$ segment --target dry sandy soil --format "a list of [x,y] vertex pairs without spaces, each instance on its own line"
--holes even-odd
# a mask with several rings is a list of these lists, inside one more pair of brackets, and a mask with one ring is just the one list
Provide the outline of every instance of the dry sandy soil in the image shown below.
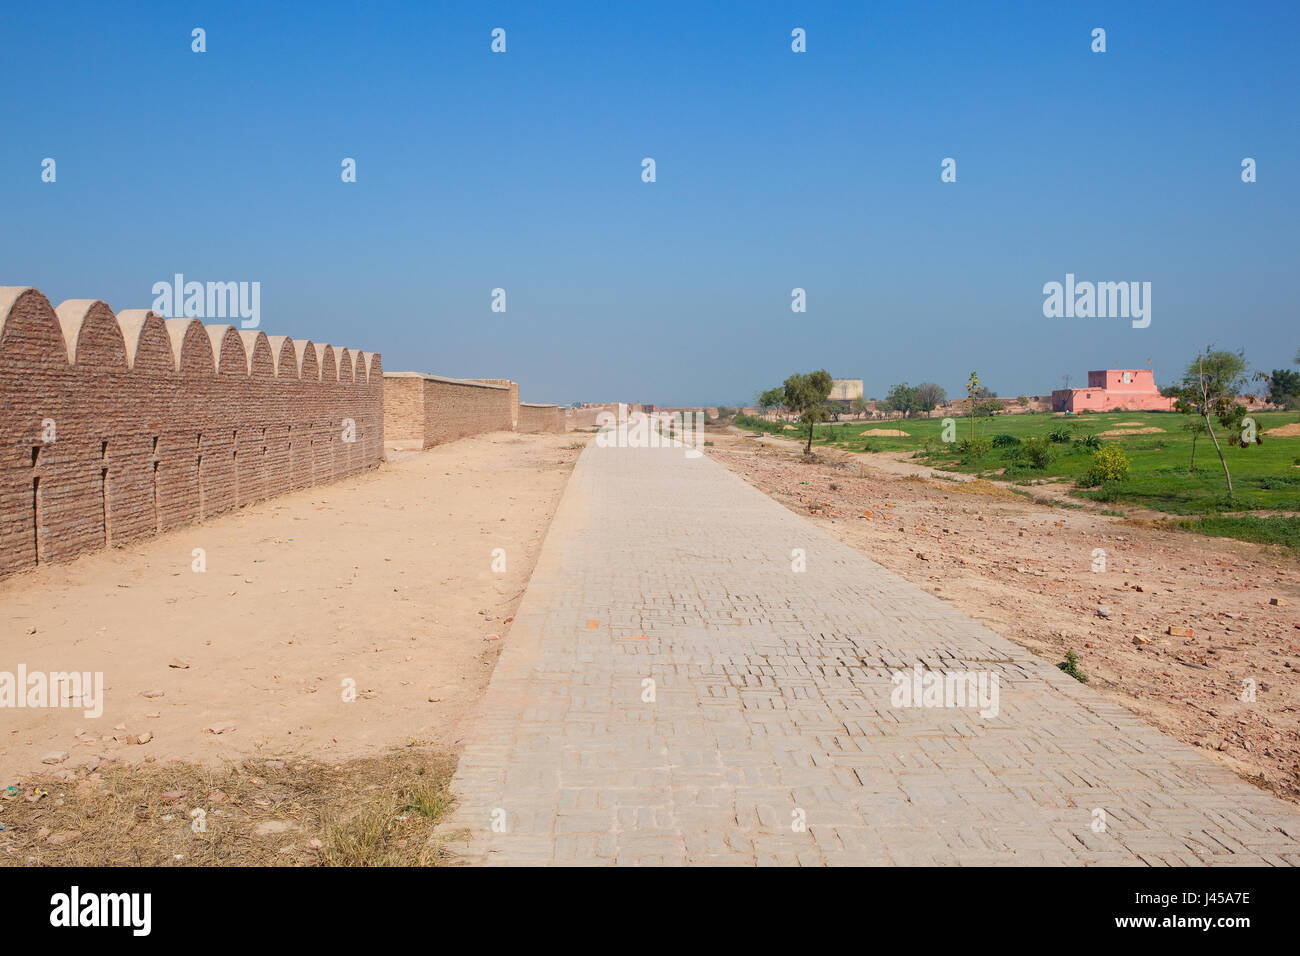
[[[103,716],[88,719],[81,708],[0,709],[0,794],[39,773],[64,782],[125,763],[182,761],[213,768],[250,757],[290,759],[298,755],[331,763],[407,745],[452,754],[464,721],[485,687],[571,468],[587,436],[495,434],[451,443],[350,479],[265,502],[146,542],[21,574],[0,582],[0,671],[102,671],[105,682]],[[505,573],[491,570],[494,548],[505,550]],[[206,572],[192,571],[196,547],[206,551]],[[352,681],[356,699],[344,700]]]
[[[1283,549],[1162,529],[1146,522],[1102,515],[1098,508],[1065,508],[1030,499],[996,483],[944,481],[900,456],[863,455],[818,448],[819,463],[804,464],[800,444],[775,438],[748,439],[733,431],[718,431],[707,453],[756,487],[896,573],[949,602],[1006,637],[1058,664],[1073,650],[1092,687],[1115,698],[1165,732],[1203,748],[1241,776],[1295,803],[1300,799],[1300,560]],[[1106,571],[1093,572],[1094,548],[1105,550]],[[1242,702],[1243,681],[1254,679],[1256,700]]]

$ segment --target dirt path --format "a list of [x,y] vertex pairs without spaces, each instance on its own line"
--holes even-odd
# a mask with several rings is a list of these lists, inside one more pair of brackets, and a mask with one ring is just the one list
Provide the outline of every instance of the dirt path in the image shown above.
[[[766,437],[761,441],[718,430],[708,454],[757,487],[897,573],[1056,664],[1073,650],[1090,682],[1172,736],[1205,748],[1236,772],[1294,802],[1300,802],[1300,568],[1300,560],[1282,549],[1164,530],[1082,508],[1063,509],[1035,502],[991,482],[930,480],[909,462],[819,448],[820,464],[803,465],[800,446]],[[1250,682],[1254,681],[1254,701],[1240,699]]]
[[[348,480],[265,502],[152,540],[0,581],[0,672],[102,671],[103,716],[86,716],[82,708],[0,708],[0,787],[15,783],[36,772],[89,771],[118,762],[190,761],[209,766],[243,758],[299,755],[332,762],[414,743],[447,754],[455,751],[462,723],[485,686],[576,456],[585,436],[496,434],[461,440]],[[504,549],[505,571],[493,572],[493,549]],[[194,572],[194,548],[205,551],[206,571]]]

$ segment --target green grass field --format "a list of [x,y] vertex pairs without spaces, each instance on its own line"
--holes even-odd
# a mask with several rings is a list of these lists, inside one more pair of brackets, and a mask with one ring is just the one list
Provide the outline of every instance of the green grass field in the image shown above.
[[[1195,471],[1190,470],[1193,437],[1184,428],[1190,417],[1175,413],[1124,412],[1067,416],[1046,414],[1001,415],[975,419],[975,435],[991,446],[976,458],[958,448],[971,435],[969,418],[955,419],[955,442],[942,442],[943,417],[888,421],[827,423],[816,427],[814,444],[858,452],[910,451],[918,461],[934,467],[1026,484],[1051,479],[1073,486],[1092,466],[1092,449],[1083,443],[1090,436],[1119,446],[1127,456],[1131,467],[1127,478],[1098,488],[1072,487],[1070,493],[1078,497],[1200,518],[1180,524],[1195,531],[1300,548],[1300,437],[1268,436],[1268,429],[1297,421],[1296,412],[1263,412],[1253,415],[1264,444],[1245,447],[1227,445],[1227,433],[1215,426],[1232,474],[1235,494],[1229,499],[1222,469],[1212,442],[1203,434],[1196,441]],[[1024,441],[1064,429],[1070,441],[1049,441],[1051,460],[1036,468],[1025,455]],[[793,439],[806,438],[806,425],[790,430],[779,424],[739,418],[737,425]],[[1136,432],[1141,428],[1161,428],[1161,433],[1100,436],[1104,431]],[[863,434],[876,429],[898,429],[908,433],[906,437]],[[1257,511],[1294,513],[1275,517],[1233,513]],[[1119,423],[1140,423],[1131,427]]]

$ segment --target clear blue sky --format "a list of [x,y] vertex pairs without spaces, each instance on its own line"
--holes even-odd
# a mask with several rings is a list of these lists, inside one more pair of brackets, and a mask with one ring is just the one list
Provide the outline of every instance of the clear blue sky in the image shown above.
[[[6,4],[0,166],[0,284],[34,285],[52,299],[101,297],[117,309],[149,306],[152,285],[181,271],[188,279],[261,281],[263,330],[382,352],[387,369],[517,379],[526,401],[742,402],[793,372],[823,367],[882,396],[892,382],[935,380],[955,394],[972,368],[1000,395],[1045,392],[1094,368],[1153,364],[1162,383],[1204,343],[1244,349],[1255,367],[1286,366],[1299,347],[1300,207],[1300,3],[633,3],[149,4]],[[1044,319],[1042,285],[1070,272],[1082,279],[1152,282],[1152,326],[1137,330],[1121,319]],[[358,183],[339,181],[343,156],[358,160]],[[807,289],[808,313],[791,313],[790,290]],[[508,312],[489,311],[491,288],[506,288]],[[492,28],[507,29],[507,53],[489,52]],[[957,159],[958,182],[940,183],[942,158]],[[1241,183],[1240,161],[1256,158],[1259,182]],[[206,28],[208,52],[190,52],[190,30]],[[808,53],[790,52],[792,28],[807,30]],[[1107,53],[1090,52],[1092,28],[1107,29]],[[40,182],[42,158],[56,158],[57,183]],[[641,159],[656,158],[658,182],[641,182]]]

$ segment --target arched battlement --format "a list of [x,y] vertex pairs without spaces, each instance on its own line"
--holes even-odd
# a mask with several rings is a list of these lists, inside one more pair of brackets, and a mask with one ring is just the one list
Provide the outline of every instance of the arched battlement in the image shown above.
[[108,305],[101,300],[75,299],[63,301],[55,310],[62,332],[70,364],[83,367],[126,370],[129,366],[125,340],[116,316]]
[[345,347],[337,351],[338,359],[338,380],[341,384],[352,385],[354,378],[353,354]]
[[163,319],[150,309],[124,310],[118,314],[117,321],[123,337],[129,368],[143,372],[176,372],[176,364],[170,345],[170,339]]
[[320,369],[318,355],[318,350],[314,343],[309,340],[292,340],[297,351],[297,359],[299,370],[299,378],[305,382],[319,382],[320,376]]
[[252,378],[268,380],[274,379],[276,372],[275,356],[265,332],[249,330],[239,330],[238,334],[241,340],[247,359],[247,374]]
[[222,376],[248,376],[249,363],[247,354],[238,330],[231,325],[209,325],[204,327],[209,338],[216,361],[216,373]]
[[334,348],[330,345],[317,346],[320,357],[320,377],[322,382],[337,383],[338,377],[337,357]]
[[294,340],[287,336],[268,336],[267,341],[275,361],[275,374],[277,379],[289,379],[296,380],[299,376],[299,365]]
[[62,365],[68,365],[67,347],[63,337],[62,328],[55,311],[42,293],[30,287],[0,287],[0,362],[11,364],[27,364],[32,363]]
[[182,375],[197,376],[216,376],[216,364],[212,343],[205,327],[195,318],[170,318],[164,323],[171,342],[171,346],[177,369]]

